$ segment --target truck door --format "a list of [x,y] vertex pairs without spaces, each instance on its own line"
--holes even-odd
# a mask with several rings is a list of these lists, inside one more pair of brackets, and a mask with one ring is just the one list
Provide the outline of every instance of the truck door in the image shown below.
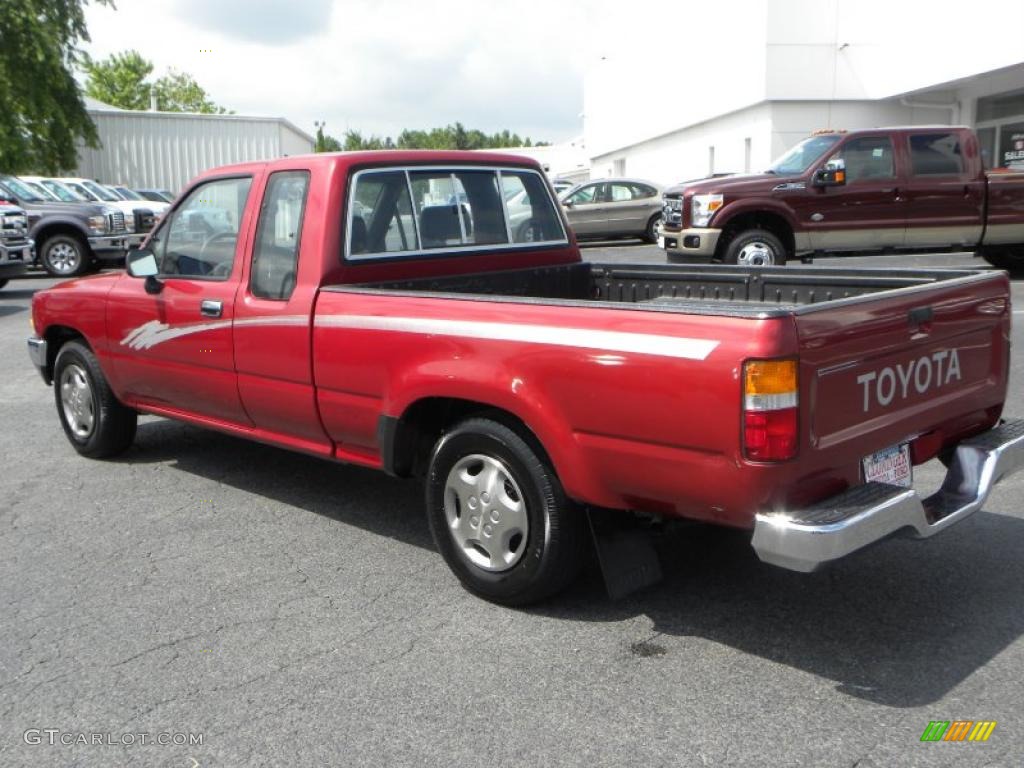
[[960,246],[970,249],[980,242],[983,226],[985,189],[975,140],[955,130],[941,132],[931,131],[906,133],[904,149],[909,165],[906,188],[907,246],[916,248]]
[[243,287],[235,307],[234,342],[239,392],[246,411],[257,430],[265,432],[271,438],[301,450],[330,455],[331,444],[320,425],[312,376],[311,345],[311,313],[319,283],[321,262],[316,258],[319,232],[313,227],[304,237],[303,227],[310,184],[310,171],[303,169],[274,172],[267,177],[253,241],[252,256],[243,273]]
[[845,185],[812,188],[808,196],[804,198],[800,213],[803,225],[809,233],[812,247],[817,250],[865,250],[903,246],[905,232],[905,214],[895,158],[893,141],[889,136],[883,134],[875,136],[858,136],[843,143],[838,150],[827,158],[822,167],[843,167],[845,171]]
[[124,274],[111,291],[107,320],[114,374],[127,398],[243,426],[250,424],[239,397],[232,336],[236,292],[240,283],[247,225],[246,202],[253,179],[249,175],[215,179],[198,184],[164,220],[148,241],[159,268],[157,293],[146,292],[147,281]]

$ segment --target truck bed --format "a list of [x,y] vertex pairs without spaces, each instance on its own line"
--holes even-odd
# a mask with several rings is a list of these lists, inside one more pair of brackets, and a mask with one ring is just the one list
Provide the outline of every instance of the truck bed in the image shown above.
[[328,287],[324,290],[373,292],[443,298],[576,305],[738,317],[766,317],[808,312],[897,291],[906,293],[955,280],[983,280],[995,276],[991,270],[932,269],[864,270],[836,267],[803,267],[753,268],[712,265],[626,265],[585,262],[558,266]]

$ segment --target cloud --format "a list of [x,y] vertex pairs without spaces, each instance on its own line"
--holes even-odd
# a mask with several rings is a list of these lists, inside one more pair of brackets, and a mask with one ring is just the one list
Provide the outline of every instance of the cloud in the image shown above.
[[503,3],[475,0],[348,0],[332,4],[323,0],[289,0],[289,4],[266,0],[119,0],[117,12],[102,6],[87,5],[87,17],[93,42],[88,51],[98,58],[131,46],[131,40],[144,39],[143,54],[155,62],[157,75],[170,66],[191,73],[216,102],[243,114],[284,116],[312,134],[314,120],[326,120],[328,133],[340,137],[347,129],[394,138],[404,128],[429,128],[455,122],[490,132],[506,129],[535,140],[560,141],[577,135],[582,129],[582,75],[589,61],[594,22],[609,5],[608,0],[566,3],[532,0]]
[[174,5],[178,14],[195,26],[219,33],[225,37],[277,46],[283,46],[308,38],[323,34],[328,27],[332,9],[332,0],[178,0]]

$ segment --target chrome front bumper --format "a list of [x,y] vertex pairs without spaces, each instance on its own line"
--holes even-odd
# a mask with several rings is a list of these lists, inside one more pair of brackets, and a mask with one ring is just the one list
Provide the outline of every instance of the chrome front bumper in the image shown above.
[[33,364],[37,369],[45,382],[50,385],[50,379],[47,372],[48,354],[48,344],[46,340],[36,337],[30,337],[27,342],[29,356]]
[[811,572],[823,564],[842,557],[897,532],[905,531],[915,538],[927,538],[955,524],[981,509],[991,490],[1000,480],[1024,467],[1024,420],[1007,420],[992,430],[964,441],[957,446],[941,488],[935,494],[923,499],[913,490],[880,483],[857,486],[806,509],[783,513],[757,514],[752,545],[762,561],[796,571]]
[[722,230],[710,228],[694,228],[682,230],[668,230],[663,228],[659,238],[661,245],[666,251],[668,256],[713,257],[715,254]]

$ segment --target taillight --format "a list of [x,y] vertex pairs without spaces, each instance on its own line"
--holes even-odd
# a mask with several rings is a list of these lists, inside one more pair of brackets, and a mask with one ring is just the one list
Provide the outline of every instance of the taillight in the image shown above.
[[749,360],[744,365],[743,449],[745,458],[755,461],[783,461],[793,458],[798,452],[798,392],[797,359],[776,360]]

